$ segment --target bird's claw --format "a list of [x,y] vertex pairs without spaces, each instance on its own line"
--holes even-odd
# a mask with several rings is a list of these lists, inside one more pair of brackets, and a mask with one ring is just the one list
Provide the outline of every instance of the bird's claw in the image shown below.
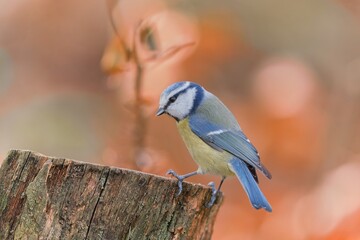
[[175,195],[178,196],[181,194],[183,188],[182,185],[184,178],[185,177],[181,177],[183,176],[177,174],[174,170],[171,169],[167,171],[168,176],[169,175],[173,175],[172,176],[178,179],[178,183],[177,181],[178,187],[179,189],[177,194]]
[[216,199],[216,196],[218,192],[215,187],[215,186],[214,182],[210,182],[209,184],[208,182],[208,186],[210,186],[212,191],[211,199],[210,200],[206,206],[207,208],[211,208],[213,205]]
[[175,177],[179,177],[178,176],[174,170],[170,169],[166,172],[167,175],[171,175]]

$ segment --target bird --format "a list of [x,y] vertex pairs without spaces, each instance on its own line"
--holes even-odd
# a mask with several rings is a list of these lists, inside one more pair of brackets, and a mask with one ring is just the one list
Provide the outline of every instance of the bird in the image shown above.
[[183,175],[179,175],[171,168],[167,173],[178,179],[178,196],[182,191],[182,186],[184,179],[199,174],[209,174],[221,176],[221,181],[217,189],[212,181],[208,184],[212,190],[211,198],[206,207],[212,207],[224,181],[227,177],[236,176],[244,189],[252,205],[256,209],[263,209],[271,213],[273,209],[259,187],[258,182],[257,170],[264,174],[268,179],[273,178],[265,166],[261,163],[259,154],[255,147],[245,135],[233,114],[217,97],[198,84],[190,81],[183,81],[181,82],[176,82],[167,87],[160,95],[159,107],[156,113],[157,116],[167,114],[176,120],[177,128],[191,156],[198,166],[197,170]]

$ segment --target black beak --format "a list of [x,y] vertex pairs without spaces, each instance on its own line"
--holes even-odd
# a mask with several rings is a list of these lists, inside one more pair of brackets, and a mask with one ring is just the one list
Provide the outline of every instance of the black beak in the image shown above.
[[165,111],[163,107],[160,107],[156,113],[156,116],[159,116],[165,113]]

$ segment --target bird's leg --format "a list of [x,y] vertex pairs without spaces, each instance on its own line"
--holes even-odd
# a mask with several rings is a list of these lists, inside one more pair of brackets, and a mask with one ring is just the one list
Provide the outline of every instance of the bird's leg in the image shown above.
[[223,176],[221,181],[217,190],[216,190],[214,182],[211,182],[207,185],[211,187],[212,191],[212,193],[211,198],[209,202],[206,206],[208,208],[212,207],[216,199],[217,193],[220,192],[221,187],[226,177]]
[[187,178],[198,174],[199,172],[197,171],[191,172],[187,174],[182,175],[178,175],[176,172],[171,169],[167,171],[167,174],[169,174],[173,176],[178,179],[178,184],[179,190],[177,194],[178,197],[181,194],[182,190],[182,186],[183,180]]

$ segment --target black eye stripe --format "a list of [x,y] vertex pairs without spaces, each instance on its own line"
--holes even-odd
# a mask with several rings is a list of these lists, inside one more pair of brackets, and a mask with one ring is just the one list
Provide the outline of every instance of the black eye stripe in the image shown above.
[[[171,97],[169,98],[167,103],[164,108],[167,109],[169,106],[170,105],[176,101],[176,100],[179,96],[180,95],[186,92],[190,89],[194,88],[198,88],[199,87],[189,86],[188,88],[184,89],[181,91],[175,94]],[[198,97],[194,100],[196,100],[195,103],[197,106],[200,99],[201,101],[203,95],[202,91],[200,95],[201,96],[196,96]],[[197,99],[199,97],[201,98],[199,99]]]
[[169,99],[164,108],[166,110],[169,106],[170,105],[175,102],[178,96],[182,93],[184,92],[182,91],[178,93],[169,98]]
[[[167,109],[169,105],[170,105],[174,102],[175,102],[179,94],[179,93],[174,95],[170,98],[169,99],[167,103],[164,108],[165,109]],[[173,102],[172,100],[173,98]]]
[[175,102],[177,98],[177,96],[172,96],[169,100],[171,103]]

